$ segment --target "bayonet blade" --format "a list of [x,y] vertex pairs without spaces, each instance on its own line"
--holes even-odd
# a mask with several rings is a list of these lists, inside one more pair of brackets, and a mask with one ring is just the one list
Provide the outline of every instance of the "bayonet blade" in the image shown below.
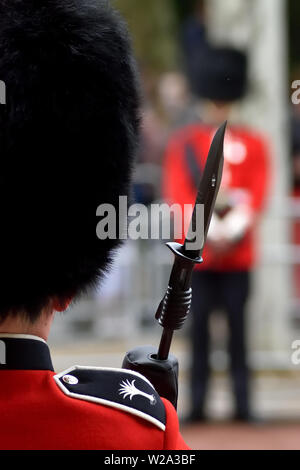
[[[196,200],[188,233],[183,246],[183,252],[194,258],[201,257],[207,236],[208,231],[222,179],[224,160],[224,140],[227,123],[226,121],[217,131],[214,137],[210,148],[202,178],[200,183]],[[200,204],[204,208],[203,227],[197,227],[197,222]],[[193,248],[196,244],[197,248]]]

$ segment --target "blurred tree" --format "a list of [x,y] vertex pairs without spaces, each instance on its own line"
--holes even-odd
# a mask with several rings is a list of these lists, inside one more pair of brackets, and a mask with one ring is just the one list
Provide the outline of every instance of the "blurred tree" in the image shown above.
[[133,37],[137,57],[142,67],[143,68],[159,74],[176,68],[177,64],[177,28],[176,15],[174,9],[173,0],[113,0],[113,3],[126,19]]

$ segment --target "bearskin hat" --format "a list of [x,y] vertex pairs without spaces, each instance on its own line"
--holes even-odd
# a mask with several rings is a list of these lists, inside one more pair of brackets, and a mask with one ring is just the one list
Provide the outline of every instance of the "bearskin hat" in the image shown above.
[[247,87],[247,56],[242,52],[233,48],[227,47],[219,48],[206,45],[199,52],[194,62],[194,72],[193,87],[195,92],[199,97],[215,101],[231,102],[241,99],[245,95]]
[[119,196],[130,194],[131,173],[139,135],[139,81],[128,33],[123,21],[106,0],[0,0],[0,79],[6,84],[6,104],[0,104],[0,210],[1,218],[0,241],[0,321],[9,313],[25,312],[33,321],[53,296],[63,299],[85,292],[90,286],[94,286],[105,272],[118,245],[118,240],[98,240],[96,233],[97,219],[96,215],[97,207],[104,202],[118,207]]

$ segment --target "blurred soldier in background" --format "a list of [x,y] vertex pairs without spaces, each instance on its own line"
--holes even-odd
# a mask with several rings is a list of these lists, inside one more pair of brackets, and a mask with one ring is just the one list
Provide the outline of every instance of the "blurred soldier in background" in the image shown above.
[[[192,402],[190,419],[196,421],[203,420],[206,394],[209,376],[209,316],[216,308],[226,312],[230,331],[229,348],[235,399],[235,419],[248,420],[251,416],[249,400],[249,374],[246,353],[246,324],[245,319],[246,305],[250,289],[250,273],[255,261],[254,231],[264,204],[269,177],[267,150],[263,139],[254,132],[244,128],[229,125],[226,135],[224,153],[225,161],[224,174],[221,188],[208,237],[208,242],[203,254],[204,262],[194,273],[193,282],[192,358],[191,381]],[[193,66],[193,90],[203,101],[202,113],[198,121],[177,131],[171,137],[165,154],[163,186],[164,197],[170,204],[177,203],[181,205],[194,203],[196,191],[215,130],[221,123],[230,118],[233,105],[245,95],[247,81],[247,58],[243,53],[229,48],[213,48],[206,44],[201,50]]]

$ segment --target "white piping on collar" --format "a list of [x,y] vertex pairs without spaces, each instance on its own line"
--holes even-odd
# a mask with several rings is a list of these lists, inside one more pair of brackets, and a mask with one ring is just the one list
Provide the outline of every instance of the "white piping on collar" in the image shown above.
[[17,338],[24,339],[35,340],[40,341],[46,344],[48,343],[42,338],[34,335],[20,334],[18,334],[0,333],[0,338],[14,338],[19,339]]

